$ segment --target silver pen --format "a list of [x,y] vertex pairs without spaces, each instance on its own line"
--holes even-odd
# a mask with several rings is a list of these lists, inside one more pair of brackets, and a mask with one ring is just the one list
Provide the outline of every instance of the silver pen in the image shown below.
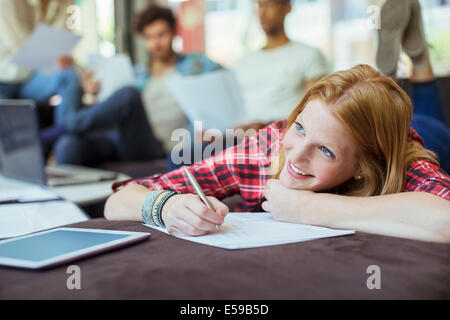
[[[214,210],[203,192],[197,181],[190,171],[186,168],[188,167],[184,167],[184,170],[190,182],[194,188],[197,194],[200,198],[205,204],[208,208],[214,211]],[[216,227],[221,231],[223,231],[223,228],[221,224],[217,224]]]

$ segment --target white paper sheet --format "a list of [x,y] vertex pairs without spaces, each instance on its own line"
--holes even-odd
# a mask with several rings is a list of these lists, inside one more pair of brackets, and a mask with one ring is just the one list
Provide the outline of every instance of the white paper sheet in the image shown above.
[[[259,247],[306,241],[323,238],[354,234],[355,230],[338,230],[320,227],[282,222],[277,221],[273,219],[271,214],[266,212],[251,213],[231,212],[227,216],[223,225],[224,231],[222,232],[218,230],[211,234],[198,237],[179,237],[179,238],[195,242],[227,249],[238,249]],[[147,225],[147,226],[163,232],[168,233],[166,229]]]
[[118,54],[118,55],[111,57],[104,57],[100,55],[93,54],[88,56],[88,66],[94,73],[94,77],[100,81],[101,86],[97,98],[99,102],[103,101],[112,95],[117,90],[125,86],[130,86],[135,84],[135,78],[131,61],[128,56]]
[[244,107],[243,98],[235,76],[233,72],[229,70],[220,70],[199,75],[187,76],[173,76],[166,80],[168,88],[175,98],[179,105],[191,122],[198,121],[202,121],[202,125],[204,129],[218,129],[222,131],[233,128],[236,124],[245,122],[247,117]]
[[17,54],[13,57],[12,62],[24,68],[50,73],[57,70],[57,58],[62,55],[69,55],[81,37],[63,29],[58,29],[41,23],[34,31],[31,35],[25,42]]
[[9,188],[7,189],[0,186],[0,201],[17,200],[23,202],[35,201],[44,200],[50,200],[59,199],[60,196],[53,192],[49,190],[39,187],[27,187]]
[[48,229],[65,225],[89,220],[87,217],[75,204],[65,201],[52,201],[50,202],[24,204],[0,205],[0,239],[14,237]]

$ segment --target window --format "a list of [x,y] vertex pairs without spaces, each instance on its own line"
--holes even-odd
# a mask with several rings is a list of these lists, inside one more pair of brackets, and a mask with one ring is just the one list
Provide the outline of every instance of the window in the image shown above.
[[105,56],[113,56],[115,53],[115,47],[114,42],[115,38],[114,19],[114,0],[96,0],[97,16],[97,28],[99,39],[99,53]]

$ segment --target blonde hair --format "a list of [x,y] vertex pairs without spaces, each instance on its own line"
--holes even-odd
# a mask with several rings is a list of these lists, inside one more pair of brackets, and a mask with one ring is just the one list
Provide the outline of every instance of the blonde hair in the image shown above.
[[[319,99],[331,107],[334,115],[343,122],[354,141],[357,147],[357,158],[363,178],[359,180],[352,179],[330,191],[346,195],[363,196],[382,195],[396,193],[403,191],[406,177],[406,170],[409,163],[417,159],[425,159],[437,164],[436,155],[409,137],[410,122],[412,115],[412,103],[407,94],[390,78],[383,76],[368,65],[358,65],[348,70],[333,73],[316,82],[305,94],[303,98],[288,118],[287,128],[290,128],[307,103],[313,99]],[[285,161],[282,150],[276,162],[279,166],[273,178],[278,178]]]

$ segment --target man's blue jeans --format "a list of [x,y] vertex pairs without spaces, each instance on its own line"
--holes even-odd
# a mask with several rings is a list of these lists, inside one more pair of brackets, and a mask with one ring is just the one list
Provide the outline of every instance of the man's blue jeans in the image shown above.
[[[106,161],[143,161],[157,159],[164,157],[163,146],[154,135],[147,119],[140,92],[132,87],[124,87],[116,92],[105,101],[92,106],[85,107],[72,116],[63,129],[65,134],[57,140],[54,148],[56,163],[61,164],[68,164],[94,166]],[[62,133],[57,131],[58,135]]]
[[59,106],[55,108],[54,118],[55,124],[60,124],[64,122],[66,118],[72,114],[81,106],[82,90],[79,78],[74,68],[70,68],[50,75],[38,72],[34,73],[25,83],[19,84],[10,84],[0,83],[0,99],[28,99],[33,100],[38,104],[45,104],[52,96],[57,94],[61,96],[62,100]]

